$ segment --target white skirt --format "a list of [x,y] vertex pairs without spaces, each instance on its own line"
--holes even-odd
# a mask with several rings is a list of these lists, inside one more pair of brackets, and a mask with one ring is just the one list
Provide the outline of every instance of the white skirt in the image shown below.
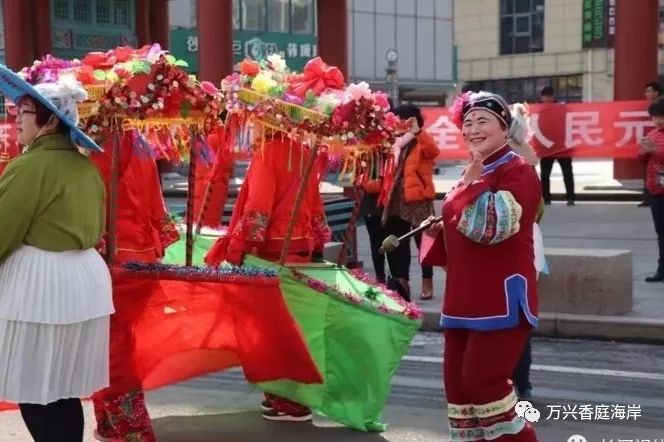
[[44,404],[67,398],[85,397],[109,385],[110,315],[113,311],[111,280],[108,269],[100,255],[94,249],[60,252],[50,252],[23,245],[0,265],[0,400],[22,403]]
[[47,324],[72,324],[103,316],[109,315],[114,312],[112,296],[112,284],[108,267],[97,251],[93,249],[56,252],[45,251],[31,246],[23,245],[9,256],[0,266],[0,319],[14,320]]
[[109,315],[74,324],[59,325],[0,320],[0,400],[21,403],[46,404],[62,399],[87,397],[109,385],[109,338],[110,332]]

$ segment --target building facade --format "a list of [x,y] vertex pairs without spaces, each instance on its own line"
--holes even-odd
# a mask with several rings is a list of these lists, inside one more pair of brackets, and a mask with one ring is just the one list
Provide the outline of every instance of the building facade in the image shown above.
[[[394,95],[397,88],[399,99],[433,105],[444,104],[448,95],[456,86],[456,64],[454,49],[454,2],[450,0],[351,0],[348,4],[349,77],[354,81],[366,81],[376,89],[384,89]],[[396,61],[390,61],[396,56]]]
[[[233,54],[234,62],[238,62],[246,57],[260,59],[273,53],[281,53],[286,59],[289,66],[300,71],[308,59],[317,56],[316,1],[312,0],[233,0]],[[197,0],[169,0],[170,33],[171,51],[178,57],[188,62],[190,71],[197,73],[199,68],[199,45],[197,23]]]
[[455,0],[455,37],[458,50],[458,60],[459,81],[473,89],[489,89],[504,95],[510,101],[536,101],[542,88],[546,86],[553,87],[559,100],[568,102],[613,100],[613,56],[612,41],[615,31],[615,0]]
[[[444,103],[447,95],[455,86],[455,64],[453,38],[453,0],[350,0],[334,4],[346,4],[346,29],[336,29],[323,37],[341,41],[347,39],[347,68],[349,81],[367,81],[374,88],[397,94],[400,99],[435,104]],[[233,0],[233,55],[235,63],[246,57],[257,59],[275,52],[283,54],[292,69],[301,70],[307,60],[318,55],[320,3],[313,0]],[[175,56],[188,62],[192,71],[198,71],[199,45],[196,0],[169,0],[171,50]]]
[[91,51],[103,51],[119,46],[136,46],[138,42],[136,31],[136,9],[135,0],[51,0],[50,5],[50,17],[51,21],[53,54],[58,57],[65,58],[79,58]]

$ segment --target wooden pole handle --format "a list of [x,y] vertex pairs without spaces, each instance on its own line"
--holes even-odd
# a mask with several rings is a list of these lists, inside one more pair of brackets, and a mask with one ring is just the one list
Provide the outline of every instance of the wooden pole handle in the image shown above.
[[294,204],[287,231],[281,253],[279,263],[281,266],[285,263],[288,253],[292,234],[303,199],[313,167],[316,161],[317,155],[319,149],[319,145],[317,142],[311,149],[310,156],[306,165]]

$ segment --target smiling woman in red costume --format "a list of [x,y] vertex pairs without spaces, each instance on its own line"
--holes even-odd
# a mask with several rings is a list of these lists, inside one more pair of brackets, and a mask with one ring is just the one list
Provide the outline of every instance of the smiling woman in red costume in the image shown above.
[[510,378],[531,330],[538,323],[537,312],[536,274],[534,263],[533,226],[541,196],[540,184],[535,169],[509,147],[508,142],[524,132],[518,127],[522,120],[512,118],[508,104],[498,95],[481,92],[463,95],[456,99],[453,111],[471,155],[471,161],[457,186],[447,194],[443,204],[443,221],[433,226],[427,233],[437,239],[429,254],[423,256],[423,261],[446,266],[447,276],[441,324],[445,334],[444,373],[451,441],[537,441],[533,427],[514,412],[517,399]]

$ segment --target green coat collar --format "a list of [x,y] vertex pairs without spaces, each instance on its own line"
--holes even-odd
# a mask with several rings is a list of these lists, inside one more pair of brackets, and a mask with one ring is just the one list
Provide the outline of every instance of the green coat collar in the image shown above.
[[74,146],[69,136],[64,134],[56,133],[43,135],[35,139],[29,146],[27,151],[30,152],[41,150],[75,150]]

